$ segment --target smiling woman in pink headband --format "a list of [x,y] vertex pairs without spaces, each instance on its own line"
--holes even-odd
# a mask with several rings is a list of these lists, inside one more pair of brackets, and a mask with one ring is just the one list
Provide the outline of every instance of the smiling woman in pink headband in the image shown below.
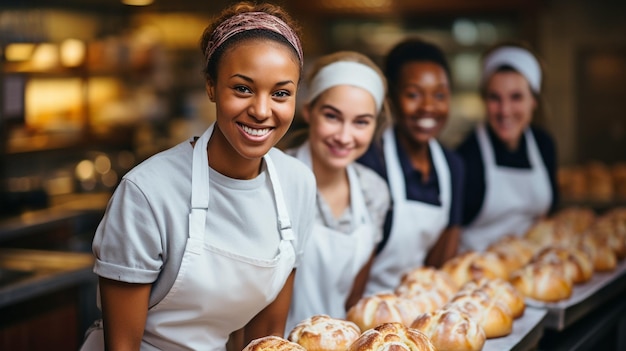
[[492,243],[507,234],[523,235],[536,220],[554,210],[558,199],[556,183],[556,152],[552,137],[545,131],[532,123],[539,108],[543,75],[541,61],[527,46],[516,44],[501,44],[486,52],[483,61],[481,88],[487,114],[485,123],[480,123],[456,151],[464,158],[466,170],[464,217],[464,227],[461,239],[461,250],[483,250]]
[[291,18],[279,7],[268,4],[239,3],[227,8],[202,34],[201,49],[205,64],[204,73],[208,98],[215,103],[216,121],[198,138],[194,137],[148,159],[125,175],[115,192],[93,239],[93,251],[96,258],[94,270],[99,277],[99,298],[103,319],[88,330],[83,350],[121,349],[146,350],[225,350],[229,335],[242,329],[237,340],[244,345],[253,339],[270,335],[283,336],[296,267],[299,263],[314,220],[315,180],[311,171],[298,161],[274,147],[287,131],[293,120],[303,61],[302,47]]

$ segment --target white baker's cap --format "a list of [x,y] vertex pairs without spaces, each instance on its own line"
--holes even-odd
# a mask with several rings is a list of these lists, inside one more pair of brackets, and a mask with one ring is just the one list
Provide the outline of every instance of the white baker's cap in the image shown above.
[[525,77],[534,93],[540,93],[542,74],[540,64],[532,53],[527,50],[520,47],[512,46],[505,46],[494,50],[483,60],[482,84],[485,84],[493,73],[500,67],[506,65],[512,67]]

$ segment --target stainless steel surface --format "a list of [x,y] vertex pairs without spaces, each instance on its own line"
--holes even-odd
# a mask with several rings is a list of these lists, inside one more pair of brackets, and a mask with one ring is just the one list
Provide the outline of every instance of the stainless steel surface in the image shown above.
[[512,333],[504,337],[489,339],[486,341],[482,351],[530,351],[536,348],[543,333],[543,322],[547,314],[546,310],[530,308],[526,308],[523,316],[515,320],[513,324],[513,328]]

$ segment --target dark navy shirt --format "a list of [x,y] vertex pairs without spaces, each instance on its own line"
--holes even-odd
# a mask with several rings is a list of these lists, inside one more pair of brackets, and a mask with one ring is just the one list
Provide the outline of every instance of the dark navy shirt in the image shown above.
[[[407,199],[426,203],[437,206],[441,206],[439,186],[439,182],[432,158],[430,160],[431,167],[427,182],[423,182],[424,175],[419,171],[413,168],[407,153],[398,141],[396,132],[396,149],[403,173],[405,181]],[[450,170],[451,186],[451,200],[448,227],[457,225],[461,225],[462,217],[464,168],[462,159],[458,155],[442,146],[443,152]],[[387,171],[383,151],[382,140],[377,142],[373,142],[365,154],[356,161],[371,168],[388,182]],[[383,233],[383,239],[378,249],[380,251],[388,239],[391,228],[391,215],[392,208],[388,214]]]
[[[459,146],[456,151],[463,158],[465,170],[463,217],[462,225],[469,225],[477,216],[482,207],[486,190],[484,165],[476,132],[473,130]],[[510,151],[505,145],[487,124],[487,132],[489,140],[494,150],[496,165],[501,166],[522,169],[530,169],[531,167],[526,145],[526,139],[523,134],[518,147],[515,151]],[[558,190],[556,180],[556,149],[552,137],[544,130],[533,126],[531,129],[549,176],[552,193],[552,200],[549,213],[554,213],[558,202]]]

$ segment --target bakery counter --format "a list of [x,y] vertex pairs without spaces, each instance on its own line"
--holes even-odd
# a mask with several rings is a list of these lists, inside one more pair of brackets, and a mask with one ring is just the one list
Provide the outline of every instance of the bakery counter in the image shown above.
[[93,283],[97,277],[92,273],[93,261],[93,255],[87,253],[61,252],[42,250],[0,249],[0,308],[18,303],[29,299],[71,286]]
[[94,302],[96,294],[97,276],[92,272],[93,256],[89,253],[0,248],[0,349],[13,350],[67,350],[78,349],[85,330],[98,314]]

